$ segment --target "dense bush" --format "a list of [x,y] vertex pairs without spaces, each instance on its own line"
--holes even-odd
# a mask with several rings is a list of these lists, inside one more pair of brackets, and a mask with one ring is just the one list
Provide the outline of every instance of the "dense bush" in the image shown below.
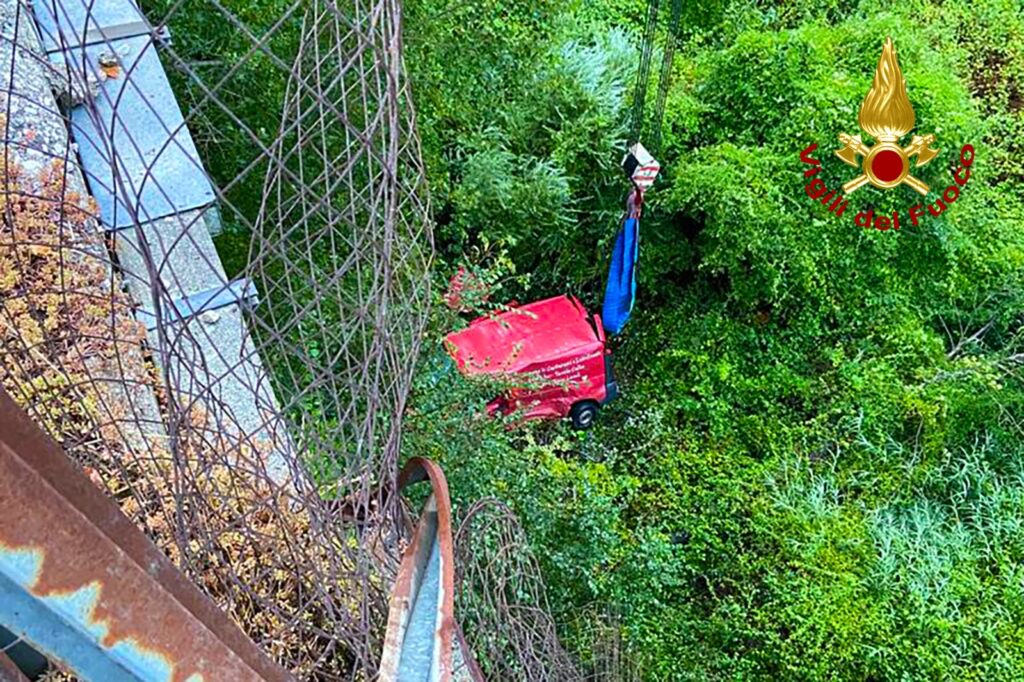
[[[586,614],[604,608],[619,615],[629,649],[648,679],[1012,680],[1024,677],[1024,312],[1024,19],[1017,0],[912,0],[897,6],[882,0],[721,0],[686,4],[658,157],[666,165],[643,218],[639,308],[630,326],[614,343],[624,396],[607,409],[595,431],[580,436],[557,424],[509,429],[482,413],[490,388],[466,384],[444,360],[440,337],[462,321],[438,302],[407,422],[406,452],[436,458],[446,467],[458,509],[486,494],[501,497],[521,515],[546,578],[562,636],[585,661],[589,656]],[[406,60],[413,82],[437,222],[439,285],[465,262],[490,271],[494,301],[575,292],[596,306],[626,184],[618,173],[646,5],[642,0],[477,2],[405,2]],[[839,132],[858,133],[857,116],[886,34],[894,37],[921,133],[935,132],[941,156],[916,172],[935,189],[946,186],[960,145],[971,142],[978,152],[970,183],[951,211],[894,233],[854,228],[849,213],[870,205],[878,214],[906,209],[917,198],[909,189],[857,191],[844,218],[831,217],[805,196],[800,151],[814,141],[829,188],[848,180],[851,171],[832,156]],[[237,75],[237,104],[256,139],[273,136],[284,81],[265,81],[271,69],[258,60]],[[227,182],[252,139],[210,109],[208,130],[192,129],[214,175]],[[179,49],[212,66],[232,60],[236,46],[217,41],[197,14],[178,13],[194,23],[172,26]],[[262,27],[280,13],[277,0],[236,5]],[[231,197],[243,211],[259,204],[260,186],[246,182]],[[273,48],[285,54],[296,27],[289,25]],[[230,238],[221,238],[229,262],[241,259]]]
[[[628,638],[649,679],[1019,679],[1024,673],[1020,560],[1024,559],[1023,434],[1024,191],[1020,151],[1024,20],[1014,2],[914,2],[897,9],[886,2],[724,3],[688,18],[675,62],[660,156],[667,166],[643,223],[639,314],[615,345],[626,395],[608,409],[596,431],[579,437],[556,425],[508,431],[470,411],[484,398],[420,382],[408,443],[444,461],[460,501],[497,493],[520,511],[540,558],[567,638],[576,638],[571,613],[596,600],[621,613]],[[569,289],[596,297],[624,184],[615,173],[633,76],[617,54],[624,39],[637,51],[643,4],[609,2],[549,9],[500,108],[465,109],[457,127],[442,126],[432,107],[479,99],[473,89],[419,98],[433,155],[442,248],[448,260],[505,252],[520,272],[531,272],[531,297]],[[946,187],[961,144],[978,150],[971,181],[951,211],[895,233],[864,230],[828,215],[804,195],[800,150],[817,141],[829,188],[848,180],[850,170],[831,156],[838,132],[858,133],[857,116],[886,34],[894,37],[921,133],[935,131],[941,156],[916,172],[934,188]],[[882,193],[868,187],[851,196],[851,210],[905,211],[917,198],[909,189]],[[608,79],[582,76],[571,56],[588,49],[586,73],[620,74]],[[410,24],[409,63],[417,69],[419,25]],[[445,83],[446,71],[433,64],[432,83]],[[417,410],[440,404],[444,420]],[[456,30],[437,17],[428,31]],[[522,286],[512,283],[503,295],[522,296]],[[436,333],[458,323],[442,315]]]

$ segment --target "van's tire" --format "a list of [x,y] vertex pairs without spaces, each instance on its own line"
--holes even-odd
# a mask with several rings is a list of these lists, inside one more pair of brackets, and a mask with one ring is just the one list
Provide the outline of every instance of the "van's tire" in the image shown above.
[[569,414],[573,427],[578,430],[585,430],[591,428],[596,421],[599,409],[599,405],[593,401],[582,401],[573,405]]

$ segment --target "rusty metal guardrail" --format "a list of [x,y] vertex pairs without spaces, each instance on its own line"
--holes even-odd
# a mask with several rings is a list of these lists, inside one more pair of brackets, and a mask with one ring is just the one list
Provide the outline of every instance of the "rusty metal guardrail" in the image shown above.
[[182,681],[251,680],[282,681],[294,678],[274,663],[169,561],[65,455],[0,388],[0,623],[51,659],[62,662],[85,679],[112,682],[124,680]]
[[422,481],[429,481],[432,491],[424,506],[409,544],[404,553],[398,575],[391,594],[388,623],[380,669],[380,681],[385,682],[442,682],[461,681],[482,682],[483,678],[466,644],[454,615],[455,576],[451,502],[446,479],[442,470],[434,461],[414,456],[401,471],[398,483],[400,490]]
[[454,558],[451,522],[451,504],[445,476],[439,466],[427,459],[416,457],[410,460],[399,476],[399,489],[417,481],[430,480],[432,492],[423,509],[410,543],[405,552],[391,596],[388,624],[380,673],[382,681],[404,682],[414,675],[430,682],[450,682],[452,673],[452,648],[455,625],[454,614]]

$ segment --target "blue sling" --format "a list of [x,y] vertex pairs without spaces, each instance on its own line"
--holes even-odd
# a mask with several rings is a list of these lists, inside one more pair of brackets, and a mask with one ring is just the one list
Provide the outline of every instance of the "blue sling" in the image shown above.
[[614,335],[619,333],[628,321],[634,304],[636,291],[636,267],[638,255],[639,221],[635,218],[627,218],[617,236],[608,275],[602,313],[603,326],[608,333]]

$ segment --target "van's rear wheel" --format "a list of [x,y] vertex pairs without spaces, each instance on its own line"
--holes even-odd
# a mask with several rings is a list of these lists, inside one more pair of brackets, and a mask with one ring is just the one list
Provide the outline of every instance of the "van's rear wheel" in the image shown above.
[[596,420],[599,408],[598,404],[592,401],[585,401],[574,404],[569,414],[573,427],[580,430],[588,429],[593,426]]

